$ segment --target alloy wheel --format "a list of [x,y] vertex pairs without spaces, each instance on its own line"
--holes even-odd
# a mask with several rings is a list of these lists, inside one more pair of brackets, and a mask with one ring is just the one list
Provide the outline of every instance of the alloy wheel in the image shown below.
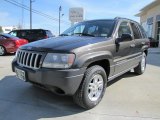
[[103,91],[104,83],[103,77],[99,74],[97,74],[92,77],[88,86],[88,98],[92,101],[97,101],[101,95],[102,91]]

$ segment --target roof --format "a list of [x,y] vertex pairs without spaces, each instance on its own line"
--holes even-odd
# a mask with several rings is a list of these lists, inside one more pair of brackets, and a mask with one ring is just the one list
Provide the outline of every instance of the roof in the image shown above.
[[43,30],[47,31],[44,29],[17,29],[12,31],[24,31],[28,30],[31,31],[39,30]]
[[90,22],[94,21],[92,22],[97,21],[111,21],[109,20],[113,21],[122,20],[127,20],[132,21],[137,23],[139,23],[131,19],[127,18],[120,17],[116,17],[112,19],[99,19],[87,20],[81,22]]
[[139,11],[141,12],[135,15],[135,16],[139,17],[144,13],[150,9],[160,4],[160,0],[154,0],[154,1],[144,7]]

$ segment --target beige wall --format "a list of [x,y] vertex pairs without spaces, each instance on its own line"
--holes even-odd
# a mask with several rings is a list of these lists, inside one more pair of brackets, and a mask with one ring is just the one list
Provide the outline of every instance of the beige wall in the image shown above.
[[153,34],[155,39],[157,34],[157,30],[156,17],[158,15],[160,15],[160,4],[158,5],[157,5],[151,9],[148,10],[143,13],[140,17],[140,21],[141,23],[146,22],[148,18],[153,17],[154,18],[153,21]]

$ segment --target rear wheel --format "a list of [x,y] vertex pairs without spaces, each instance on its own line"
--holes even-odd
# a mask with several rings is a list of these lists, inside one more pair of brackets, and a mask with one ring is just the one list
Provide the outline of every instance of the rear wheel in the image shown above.
[[89,68],[88,68],[86,72],[83,80],[79,88],[73,97],[73,98],[75,102],[76,103],[80,106],[86,109],[90,109],[96,106],[101,100],[105,92],[107,80],[107,77],[105,71],[101,66],[96,65],[94,66],[93,66]]
[[2,56],[6,54],[6,51],[4,47],[0,45],[0,56]]
[[146,54],[144,53],[143,52],[141,60],[139,64],[135,69],[134,67],[134,72],[140,75],[143,74],[146,68]]

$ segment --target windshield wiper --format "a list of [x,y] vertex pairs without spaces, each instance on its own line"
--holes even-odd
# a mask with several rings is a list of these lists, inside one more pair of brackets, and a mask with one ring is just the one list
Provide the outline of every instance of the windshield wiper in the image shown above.
[[85,36],[89,36],[96,37],[94,35],[86,33],[74,33],[71,35],[79,34],[77,35]]
[[67,34],[61,34],[58,36],[70,36]]

